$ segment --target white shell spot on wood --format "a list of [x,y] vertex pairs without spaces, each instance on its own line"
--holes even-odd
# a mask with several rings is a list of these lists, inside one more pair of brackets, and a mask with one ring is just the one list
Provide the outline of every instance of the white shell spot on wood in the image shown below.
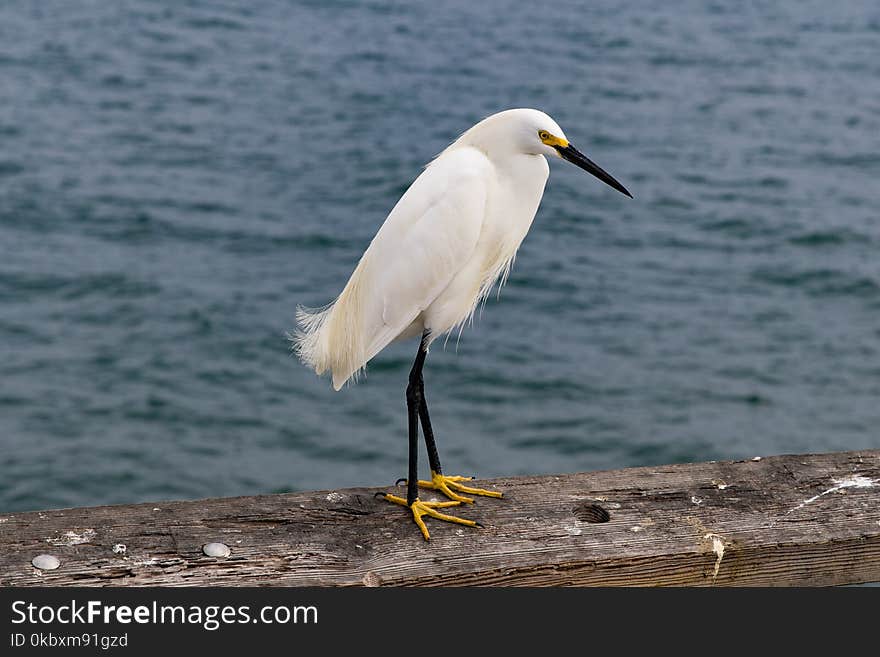
[[60,560],[55,556],[47,554],[42,554],[32,558],[32,565],[36,568],[42,570],[52,570],[57,569],[60,565]]
[[125,554],[127,551],[127,545],[120,543],[116,543],[118,544],[113,545],[112,550],[114,554]]
[[71,546],[89,543],[96,535],[96,530],[88,528],[79,532],[71,530],[66,532],[55,538],[47,538],[46,541],[52,545],[57,546]]
[[366,587],[377,587],[382,585],[382,581],[380,577],[372,571],[368,571],[363,577],[362,582]]
[[131,561],[131,565],[136,566],[153,566],[158,563],[158,559],[150,557],[152,558],[138,559]]
[[217,542],[212,542],[204,545],[202,549],[205,555],[212,557],[224,558],[229,556],[231,552],[230,548],[226,544]]
[[786,515],[798,510],[809,504],[830,493],[838,492],[847,488],[870,488],[874,486],[874,481],[861,475],[853,475],[840,479],[833,478],[832,481],[835,485],[828,489],[812,497],[805,500],[795,507],[787,512]]
[[718,575],[725,551],[725,545],[722,537],[713,533],[708,533],[703,536],[704,540],[712,540],[712,549],[716,556],[716,560],[714,566],[712,580],[714,583]]

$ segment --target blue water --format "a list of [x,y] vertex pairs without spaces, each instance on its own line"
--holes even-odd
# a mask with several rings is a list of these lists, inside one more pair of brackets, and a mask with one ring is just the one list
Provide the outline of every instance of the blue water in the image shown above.
[[572,141],[635,193],[633,202],[565,163],[553,163],[547,193],[500,300],[491,299],[474,327],[429,356],[425,382],[446,471],[489,476],[560,472],[781,453],[880,448],[880,184],[880,8],[873,2],[726,3],[316,2],[19,1],[0,4],[0,507],[13,510],[392,483],[406,471],[404,387],[415,344],[393,345],[372,362],[365,381],[338,393],[291,357],[284,335],[293,325],[295,304],[323,305],[337,294],[388,211],[427,161],[474,121],[506,107],[534,106],[554,115]]

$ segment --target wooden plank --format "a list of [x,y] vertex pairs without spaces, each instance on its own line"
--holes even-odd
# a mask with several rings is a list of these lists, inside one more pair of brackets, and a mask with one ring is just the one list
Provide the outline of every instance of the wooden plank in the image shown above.
[[[480,521],[485,528],[472,529],[428,519],[432,540],[425,543],[405,509],[374,498],[375,488],[0,514],[0,584],[7,586],[110,585],[114,586],[269,585],[491,585],[831,585],[880,581],[880,450],[861,452],[784,456],[733,462],[716,462],[561,475],[496,479],[480,484],[505,491],[503,500],[480,498],[475,505],[452,511]],[[30,565],[33,556],[49,552],[62,560],[58,570],[40,571]],[[229,558],[206,557],[201,546],[218,540],[232,547]]]

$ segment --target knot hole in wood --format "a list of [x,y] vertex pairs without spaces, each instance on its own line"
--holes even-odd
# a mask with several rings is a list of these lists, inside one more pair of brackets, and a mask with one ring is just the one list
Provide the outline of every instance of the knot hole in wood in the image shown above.
[[573,513],[578,520],[591,523],[602,523],[610,521],[610,513],[603,507],[595,503],[585,503],[577,506],[573,509]]

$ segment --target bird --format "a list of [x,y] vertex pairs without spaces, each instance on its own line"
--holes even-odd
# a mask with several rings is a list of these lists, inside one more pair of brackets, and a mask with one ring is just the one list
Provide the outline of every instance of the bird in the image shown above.
[[[431,342],[464,326],[497,283],[500,288],[506,280],[518,250],[536,215],[549,175],[548,159],[562,159],[574,164],[631,199],[632,195],[623,185],[572,145],[558,124],[544,111],[517,107],[490,115],[466,130],[427,165],[390,211],[335,301],[321,308],[296,307],[296,329],[289,335],[295,352],[304,363],[319,375],[329,372],[336,392],[362,372],[368,362],[393,341],[420,338],[406,388],[407,426],[409,451],[408,474],[405,498],[391,493],[377,494],[387,501],[408,508],[425,541],[431,538],[424,517],[472,527],[482,526],[475,521],[446,513],[447,508],[474,503],[471,496],[502,497],[502,492],[464,485],[471,477],[443,475],[425,396],[423,369]],[[425,441],[432,480],[418,480],[419,423]],[[449,499],[444,501],[420,500],[419,488],[435,489]]]

